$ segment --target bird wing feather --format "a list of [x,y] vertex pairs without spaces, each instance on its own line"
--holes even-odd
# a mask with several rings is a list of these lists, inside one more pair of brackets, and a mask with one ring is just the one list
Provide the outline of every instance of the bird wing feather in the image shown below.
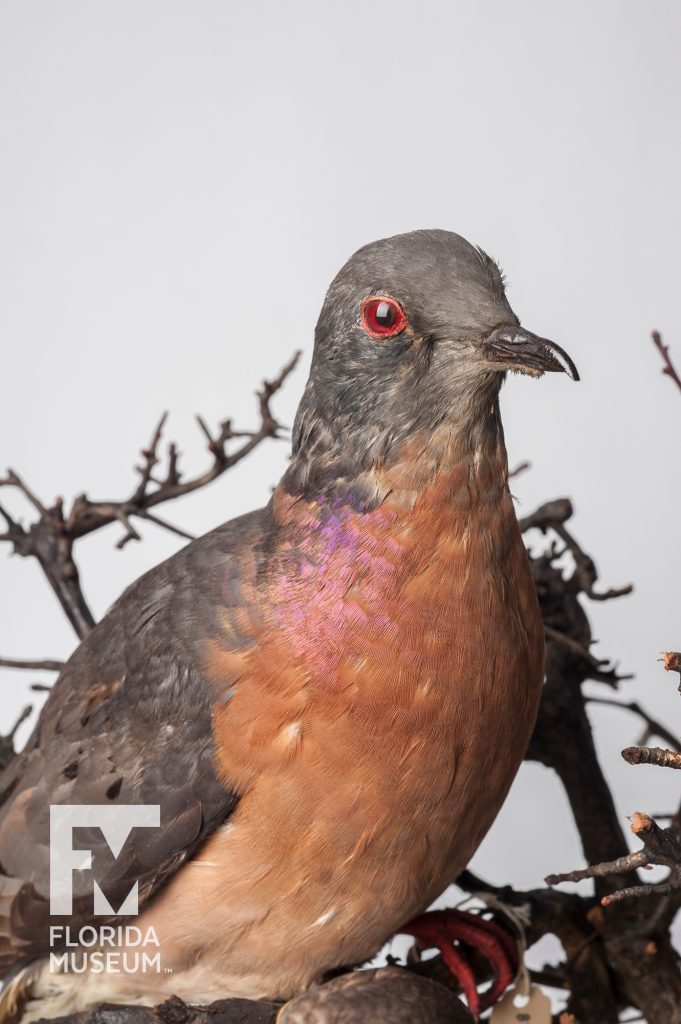
[[[239,798],[215,772],[212,706],[221,697],[205,680],[201,652],[212,635],[220,635],[222,644],[241,650],[255,643],[259,611],[254,583],[258,565],[257,552],[267,528],[267,509],[233,520],[196,541],[142,577],[127,590],[71,657],[53,688],[26,748],[17,755],[0,777],[0,971],[30,959],[49,949],[49,924],[69,924],[72,930],[94,923],[102,925],[107,918],[93,916],[92,876],[116,910],[137,881],[140,906],[149,900],[164,882],[234,810]],[[92,871],[73,871],[73,910],[70,918],[49,917],[50,806],[57,804],[159,804],[161,827],[132,829],[118,858],[114,858],[100,828],[74,829],[74,845],[92,850]]]

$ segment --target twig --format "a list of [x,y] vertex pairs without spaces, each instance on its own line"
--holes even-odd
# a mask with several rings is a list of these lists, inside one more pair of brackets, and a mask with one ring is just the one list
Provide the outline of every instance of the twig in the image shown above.
[[626,762],[632,765],[648,764],[677,769],[681,769],[681,752],[673,751],[658,747],[642,746],[637,745],[628,747],[622,750],[621,755]]
[[31,715],[33,708],[30,704],[23,708],[15,722],[9,733],[5,735],[0,735],[0,772],[8,765],[15,755],[14,740],[17,731],[21,724]]
[[[14,520],[8,511],[4,506],[0,505],[0,515],[5,521],[7,529],[4,533],[0,534],[0,541],[10,541],[16,545],[27,535],[21,524]],[[0,481],[0,487],[3,483],[7,484],[7,481]]]
[[[94,618],[84,596],[80,583],[78,570],[73,557],[73,539],[68,533],[64,519],[62,499],[57,499],[52,508],[46,508],[33,494],[28,500],[35,506],[44,510],[28,530],[15,521],[3,509],[3,514],[8,526],[7,533],[0,535],[0,539],[11,543],[14,553],[24,557],[35,557],[39,563],[47,580],[79,638],[83,639],[94,626]],[[26,496],[31,493],[11,470],[6,479],[0,481],[0,486],[15,486]]]
[[33,492],[28,487],[19,475],[11,468],[7,470],[7,475],[4,479],[0,479],[0,486],[12,486],[16,488],[21,492],[40,515],[44,515],[47,511],[45,507]]
[[32,713],[33,709],[33,705],[25,705],[16,720],[12,728],[5,738],[13,740],[17,731],[21,725]]
[[[158,521],[150,516],[149,510],[160,504],[191,493],[205,486],[239,463],[266,439],[279,437],[282,428],[271,412],[270,400],[281,388],[301,357],[297,351],[273,381],[265,381],[257,394],[260,418],[258,430],[247,432],[234,430],[229,419],[220,422],[218,433],[213,435],[203,419],[197,415],[197,422],[207,440],[207,447],[212,456],[212,465],[203,473],[192,479],[182,480],[178,466],[179,456],[175,443],[169,445],[165,477],[160,481],[153,480],[152,471],[159,461],[158,450],[166,420],[166,413],[162,416],[153,433],[149,446],[141,451],[145,464],[137,469],[142,479],[130,498],[123,501],[92,501],[84,494],[77,498],[67,519],[68,530],[74,539],[84,536],[117,519],[123,523],[126,531],[116,547],[122,547],[131,540],[139,539],[139,535],[130,522],[132,517],[145,518],[181,536],[191,536],[163,520]],[[228,441],[245,437],[244,443],[231,453],[226,452]]]
[[677,372],[672,362],[669,352],[669,347],[663,343],[661,334],[657,331],[652,331],[652,339],[654,344],[661,356],[664,364],[661,372],[665,375],[669,376],[674,382],[679,390],[681,390],[681,378]]
[[144,467],[136,467],[140,475],[140,482],[137,489],[132,496],[133,503],[141,504],[146,494],[147,488],[151,479],[152,472],[154,467],[158,461],[157,450],[168,416],[167,410],[162,415],[152,436],[150,444],[147,448],[142,449],[141,454],[144,460]]
[[547,885],[553,886],[563,882],[577,882],[587,879],[599,877],[606,877],[614,874],[618,874],[644,867],[648,867],[648,860],[644,851],[638,851],[609,862],[603,862],[597,865],[562,873],[548,875],[544,880]]
[[591,670],[585,678],[615,686],[621,681],[632,679],[632,674],[618,674],[615,666],[607,669],[603,667],[610,664],[609,659],[596,659],[589,650],[571,637],[545,624],[544,631],[547,638],[565,647],[582,658]]
[[[546,679],[539,714],[527,757],[555,770],[567,794],[587,865],[610,864],[620,873],[594,876],[596,900],[608,902],[615,892],[637,887],[638,877],[627,859],[629,852],[612,793],[598,760],[581,685],[595,669],[584,655],[590,653],[592,634],[581,596],[612,597],[629,589],[598,591],[596,565],[565,528],[573,507],[566,498],[545,504],[521,523],[524,529],[536,528],[549,536],[547,550],[529,556],[545,625],[561,636],[547,634]],[[650,1024],[681,1024],[681,973],[669,930],[681,897],[660,893],[659,886],[638,901],[634,912],[626,902],[602,908],[594,901],[561,906],[549,923],[542,910],[544,901],[534,903],[541,917],[541,935],[551,931],[560,937],[569,957],[577,957],[568,971],[572,987],[567,1009],[582,1024],[616,1024],[621,1009],[633,1006],[644,1012]],[[560,559],[569,550],[576,566],[571,575],[564,573]],[[564,544],[555,544],[550,535],[555,534]],[[563,642],[566,636],[575,644]],[[585,941],[592,943],[586,952]]]
[[604,592],[595,591],[594,586],[597,579],[597,571],[593,560],[581,547],[563,524],[573,516],[573,507],[569,499],[558,499],[541,505],[535,512],[519,520],[522,533],[535,528],[545,533],[550,529],[561,539],[572,556],[575,564],[575,580],[583,593],[593,600],[604,601],[629,594],[633,589],[632,585],[616,588],[611,588]]
[[[587,700],[589,704],[597,704],[619,708],[637,715],[646,723],[647,728],[641,743],[651,736],[656,735],[662,739],[677,751],[681,750],[681,741],[657,720],[652,717],[636,702],[621,702],[606,698],[589,697]],[[652,748],[641,748],[631,746],[621,753],[630,764],[639,763],[624,756],[625,752],[640,749],[654,749]]]
[[53,659],[31,660],[0,658],[0,668],[12,668],[29,670],[48,671],[60,672],[64,666],[64,662]]
[[[18,489],[40,516],[29,528],[25,528],[0,506],[0,513],[7,527],[0,539],[10,543],[19,556],[37,558],[66,615],[80,638],[84,638],[94,626],[94,619],[83,594],[73,554],[74,545],[77,540],[116,521],[123,525],[123,532],[115,546],[120,549],[131,541],[141,539],[133,520],[142,519],[186,539],[193,539],[190,533],[149,511],[160,504],[199,490],[243,460],[266,439],[279,437],[283,428],[274,417],[270,405],[271,399],[281,388],[301,357],[297,351],[272,381],[265,380],[257,393],[260,424],[254,431],[236,431],[228,419],[222,421],[215,436],[200,417],[199,424],[208,441],[211,463],[206,471],[193,478],[183,480],[179,467],[179,455],[175,442],[169,444],[165,469],[160,480],[155,478],[154,471],[160,461],[158,454],[167,417],[165,412],[155,427],[148,445],[142,451],[142,464],[137,467],[139,481],[127,499],[115,501],[93,501],[84,493],[75,498],[67,515],[59,498],[51,508],[46,507],[13,469],[0,481],[0,485]],[[244,441],[234,451],[228,451],[228,443],[236,439]]]
[[585,553],[562,523],[552,524],[552,528],[563,541],[575,561],[575,574],[580,584],[582,591],[591,599],[597,601],[606,601],[627,595],[632,592],[634,586],[630,584],[617,588],[610,588],[603,592],[595,591],[594,587],[597,577],[597,572],[592,557]]
[[665,882],[655,884],[646,884],[630,886],[605,895],[600,902],[604,907],[625,899],[636,898],[653,895],[657,897],[673,892],[681,887],[681,837],[674,827],[661,829],[654,820],[644,813],[638,812],[632,818],[632,832],[644,843],[641,849],[610,862],[603,862],[580,870],[548,876],[544,881],[551,886],[567,881],[575,882],[585,879],[619,875],[638,868],[648,868],[654,865],[668,867],[671,873]]
[[195,539],[195,535],[180,528],[160,517],[147,511],[139,512],[140,517],[165,530],[190,541]]
[[[628,704],[622,704],[612,701],[594,699],[593,702],[606,703],[622,707],[639,715],[646,723],[647,727],[644,734],[637,744],[625,748],[621,753],[624,760],[631,765],[648,764],[676,769],[681,769],[681,741],[664,726],[654,719],[635,702]],[[681,655],[677,652],[666,652],[663,658],[665,670],[681,672]],[[667,749],[645,745],[647,740],[655,734],[667,742],[672,749]]]
[[663,660],[665,671],[674,671],[678,673],[680,677],[679,682],[678,689],[681,694],[681,653],[679,652],[670,651],[665,653],[662,660]]
[[665,671],[676,671],[677,673],[681,673],[681,652],[670,651],[664,653],[663,660]]
[[532,528],[537,528],[544,532],[556,523],[563,523],[572,517],[574,511],[572,503],[568,498],[561,498],[543,504],[529,515],[519,520],[521,531],[525,532]]

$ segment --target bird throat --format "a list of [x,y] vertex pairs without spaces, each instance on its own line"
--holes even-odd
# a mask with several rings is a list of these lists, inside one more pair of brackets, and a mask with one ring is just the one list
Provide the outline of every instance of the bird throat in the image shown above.
[[[482,407],[470,408],[468,416],[442,419],[435,427],[418,427],[397,443],[369,460],[352,459],[353,441],[349,436],[345,447],[340,440],[332,446],[312,445],[302,457],[298,452],[276,491],[274,503],[275,517],[291,504],[291,500],[326,509],[342,516],[344,512],[365,515],[379,508],[407,511],[438,496],[438,503],[449,495],[453,501],[498,500],[507,488],[508,468],[498,398],[495,393]],[[456,495],[462,488],[466,495]]]
[[[509,581],[517,571],[533,596],[533,584],[527,582],[527,561],[509,489],[506,453],[496,405],[470,431],[454,430],[445,422],[427,436],[415,433],[402,446],[399,457],[344,479],[315,494],[291,494],[283,481],[274,493],[271,508],[279,537],[276,556],[269,562],[266,581],[275,598],[277,630],[303,656],[312,647],[319,662],[319,685],[325,693],[352,674],[358,706],[391,689],[393,676],[404,683],[407,703],[422,669],[440,694],[448,693],[451,651],[488,629],[493,632],[506,614],[516,623],[517,611],[508,611]],[[379,682],[361,669],[366,659],[360,652],[368,645],[376,653]]]

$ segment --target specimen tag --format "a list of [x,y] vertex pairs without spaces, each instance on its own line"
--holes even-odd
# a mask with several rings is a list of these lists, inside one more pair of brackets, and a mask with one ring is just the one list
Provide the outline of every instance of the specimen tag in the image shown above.
[[490,1020],[490,1024],[551,1024],[552,1015],[550,999],[537,986],[532,986],[525,997],[529,1000],[522,1006],[516,1005],[514,999],[523,999],[523,994],[520,988],[514,985],[506,993],[502,999],[493,1009]]

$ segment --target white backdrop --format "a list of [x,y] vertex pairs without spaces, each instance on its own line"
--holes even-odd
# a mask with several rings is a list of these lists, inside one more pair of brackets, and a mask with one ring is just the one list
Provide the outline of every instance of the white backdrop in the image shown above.
[[[499,258],[510,279],[510,300],[528,327],[562,343],[577,362],[584,381],[512,379],[502,403],[511,463],[529,458],[534,468],[515,483],[523,515],[545,499],[568,493],[576,503],[575,531],[597,559],[605,586],[634,581],[634,596],[590,608],[601,655],[613,655],[637,677],[621,694],[642,700],[673,726],[681,727],[681,706],[675,686],[656,661],[660,651],[681,646],[678,591],[681,397],[661,374],[648,331],[660,327],[681,362],[678,242],[681,232],[678,53],[681,7],[673,0],[582,0],[552,5],[524,0],[319,3],[290,0],[232,3],[222,0],[4,0],[0,5],[0,221],[1,341],[0,466],[14,465],[45,500],[86,490],[94,497],[121,497],[134,483],[130,464],[165,407],[189,468],[200,468],[204,455],[192,414],[254,423],[253,387],[301,345],[307,359],[275,406],[289,424],[302,388],[315,321],[327,284],[347,255],[368,240],[420,226],[455,229]],[[536,886],[547,872],[577,867],[582,859],[560,787],[544,769],[527,765],[473,866],[496,881]],[[0,655],[67,657],[75,641],[35,565],[0,555]],[[171,510],[175,520],[197,533],[265,501],[286,460],[286,443],[270,443],[239,469]],[[617,752],[638,735],[630,714],[594,710],[598,743],[623,816],[639,808],[662,813],[679,803],[674,773],[625,766]],[[85,590],[99,616],[129,581],[177,548],[178,540],[147,527],[144,543],[113,551],[116,526],[79,545]],[[13,721],[34,675],[5,672],[1,678],[2,725]],[[16,514],[27,510],[7,491],[1,497]]]

